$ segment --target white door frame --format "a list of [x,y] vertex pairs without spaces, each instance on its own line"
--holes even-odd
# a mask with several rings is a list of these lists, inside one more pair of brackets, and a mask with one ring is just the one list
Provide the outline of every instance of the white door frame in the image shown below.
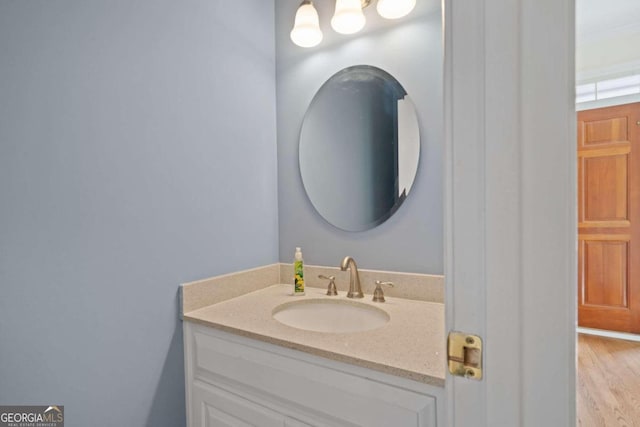
[[575,426],[575,365],[577,274],[577,203],[575,135],[574,0],[443,0],[445,48],[445,247],[446,315],[447,329],[479,334],[484,340],[484,378],[480,381],[448,376],[446,383],[448,425],[459,427]]

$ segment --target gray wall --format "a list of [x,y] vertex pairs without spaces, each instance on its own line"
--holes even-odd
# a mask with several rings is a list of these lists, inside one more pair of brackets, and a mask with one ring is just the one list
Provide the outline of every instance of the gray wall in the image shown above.
[[177,319],[177,286],[182,282],[278,261],[275,89],[274,10],[273,1],[185,0],[109,0],[0,0],[0,404],[64,404],[68,426],[179,426],[185,423],[181,324]]
[[[368,21],[364,31],[354,36],[342,36],[333,31],[329,24],[333,11],[332,2],[314,2],[319,13],[324,37],[322,44],[314,48],[304,49],[293,44],[289,37],[299,0],[277,0],[276,5],[276,35],[278,142],[278,180],[280,236],[280,261],[291,263],[295,246],[302,246],[306,263],[337,266],[344,255],[353,255],[361,267],[390,270],[439,274],[443,273],[443,184],[442,47],[440,2],[436,0],[420,0],[412,14],[401,21],[386,21],[378,16],[374,5],[365,10]],[[342,231],[330,225],[319,216],[307,198],[301,180],[298,165],[298,140],[303,117],[315,93],[328,78],[343,68],[358,64],[370,64],[383,69],[399,80],[415,104],[421,128],[422,152],[416,181],[408,198],[394,215],[382,225],[370,231],[355,233]]]

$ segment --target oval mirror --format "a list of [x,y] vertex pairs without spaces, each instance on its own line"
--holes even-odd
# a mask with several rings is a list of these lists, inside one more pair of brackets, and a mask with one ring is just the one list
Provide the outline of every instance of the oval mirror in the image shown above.
[[420,141],[418,121],[414,106],[403,87],[393,76],[381,69],[366,65],[358,65],[341,70],[324,83],[311,102],[302,125],[299,147],[299,165],[304,188],[313,206],[324,219],[336,227],[348,231],[363,231],[376,227],[393,215],[409,194],[417,171],[420,151]]

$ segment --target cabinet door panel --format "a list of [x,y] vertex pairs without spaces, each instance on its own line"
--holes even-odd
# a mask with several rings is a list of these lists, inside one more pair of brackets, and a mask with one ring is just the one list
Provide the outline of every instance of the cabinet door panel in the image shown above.
[[203,402],[202,409],[203,427],[252,427],[251,425],[243,422],[237,418],[223,412],[218,409]]
[[192,407],[193,427],[249,427],[253,426],[268,427],[285,427],[284,416],[246,399],[207,384],[197,382],[192,385]]

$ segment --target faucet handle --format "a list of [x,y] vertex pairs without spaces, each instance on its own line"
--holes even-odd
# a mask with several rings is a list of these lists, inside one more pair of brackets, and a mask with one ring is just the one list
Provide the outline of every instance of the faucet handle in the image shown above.
[[327,291],[326,295],[332,296],[336,296],[337,295],[337,291],[335,283],[335,276],[327,276],[320,274],[322,275],[318,275],[318,278],[323,279],[329,280],[328,288]]
[[394,287],[394,286],[393,282],[383,282],[379,280],[375,280],[376,287],[373,296],[373,301],[376,302],[385,302],[384,293],[382,289],[382,285],[391,286],[389,287]]

